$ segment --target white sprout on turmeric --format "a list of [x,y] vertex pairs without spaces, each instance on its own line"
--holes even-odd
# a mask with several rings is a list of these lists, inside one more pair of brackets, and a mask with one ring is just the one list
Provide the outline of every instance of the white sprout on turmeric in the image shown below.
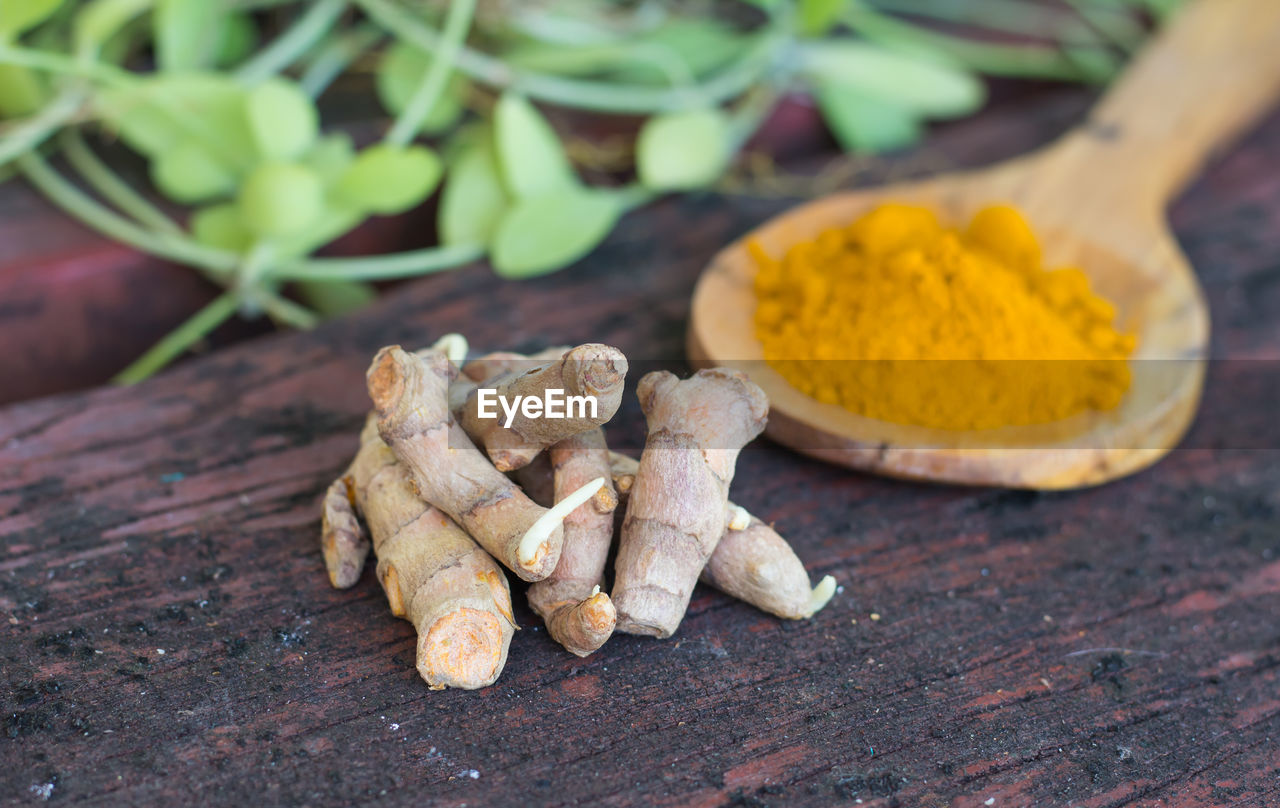
[[555,528],[561,524],[569,513],[593,497],[604,485],[605,481],[604,477],[599,477],[581,487],[556,504],[534,522],[520,541],[517,557],[519,562],[524,565],[530,565],[536,560],[539,550],[548,539]]

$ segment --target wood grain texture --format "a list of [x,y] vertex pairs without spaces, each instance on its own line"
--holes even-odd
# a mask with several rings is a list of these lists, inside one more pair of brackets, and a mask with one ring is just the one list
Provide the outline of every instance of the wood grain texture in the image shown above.
[[[1201,181],[1173,213],[1174,225],[1214,304],[1217,352],[1238,359],[1211,365],[1204,412],[1182,449],[1137,477],[1072,495],[978,490],[892,482],[833,469],[762,442],[743,453],[731,496],[788,535],[814,575],[833,573],[845,588],[812,622],[782,622],[700,587],[675,640],[617,637],[585,661],[558,649],[524,608],[504,676],[484,692],[429,692],[413,668],[413,628],[390,615],[370,569],[352,591],[330,589],[317,546],[319,497],[351,457],[366,403],[362,375],[372,351],[385,342],[421,343],[447,330],[464,330],[478,349],[605,340],[634,357],[631,383],[656,362],[679,369],[688,297],[699,269],[721,245],[789,203],[710,197],[664,202],[629,217],[606,245],[580,266],[537,282],[501,283],[480,267],[411,284],[367,313],[305,334],[267,338],[191,362],[140,387],[66,396],[0,409],[0,664],[3,670],[0,801],[27,805],[49,784],[56,803],[91,805],[345,805],[365,800],[397,805],[837,805],[970,806],[1275,805],[1280,799],[1280,563],[1275,358],[1280,352],[1280,117],[1271,119]],[[1086,98],[1067,93],[1030,109],[947,128],[930,148],[964,163],[994,160],[1043,142],[1081,112]],[[642,426],[631,396],[608,434],[634,451]]]

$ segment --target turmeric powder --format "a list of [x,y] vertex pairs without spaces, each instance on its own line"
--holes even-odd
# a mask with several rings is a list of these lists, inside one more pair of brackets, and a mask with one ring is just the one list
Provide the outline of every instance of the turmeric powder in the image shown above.
[[1114,306],[1091,290],[1084,272],[1074,267],[1043,269],[1038,241],[1022,215],[1010,206],[991,206],[979,212],[964,231],[943,226],[931,209],[886,203],[846,226],[825,231],[812,241],[794,245],[777,261],[755,243],[748,246],[757,262],[755,327],[766,361],[792,385],[815,398],[875,419],[952,430],[968,430],[1046,423],[1087,411],[1114,409],[1131,383],[1127,358],[1136,346],[1134,336],[1116,330]]

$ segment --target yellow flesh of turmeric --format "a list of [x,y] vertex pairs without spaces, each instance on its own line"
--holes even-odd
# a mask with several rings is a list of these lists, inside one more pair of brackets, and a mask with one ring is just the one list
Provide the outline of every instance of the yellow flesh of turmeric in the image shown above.
[[978,213],[964,232],[944,227],[928,208],[888,203],[844,227],[825,231],[814,241],[793,245],[781,260],[771,259],[757,243],[749,246],[759,264],[755,326],[766,360],[794,387],[818,399],[875,419],[952,430],[968,430],[1046,423],[1087,411],[1114,409],[1131,383],[1127,357],[1134,350],[1134,336],[1116,331],[1114,306],[1090,290],[1086,276],[1078,268],[1042,269],[1039,242],[1020,213],[1010,206],[991,206]]

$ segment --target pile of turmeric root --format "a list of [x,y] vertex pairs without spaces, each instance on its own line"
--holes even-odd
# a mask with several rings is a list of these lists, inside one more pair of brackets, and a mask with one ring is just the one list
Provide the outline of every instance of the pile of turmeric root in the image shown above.
[[[361,433],[359,450],[345,474],[330,486],[323,501],[322,550],[331,582],[340,589],[355,585],[372,548],[378,576],[393,614],[409,620],[417,629],[417,670],[432,688],[479,688],[494,683],[503,668],[516,624],[504,567],[528,582],[528,604],[545,622],[550,636],[579,657],[595,652],[615,631],[668,638],[678,629],[698,580],[784,619],[806,619],[827,603],[836,587],[829,575],[813,588],[803,565],[781,535],[727,498],[739,450],[763,431],[769,406],[764,392],[740,372],[714,367],[682,380],[664,370],[643,376],[637,390],[649,431],[639,460],[609,451],[602,428],[621,404],[628,362],[618,349],[594,343],[535,354],[495,353],[466,361],[467,343],[460,335],[449,335],[417,353],[391,345],[378,351],[366,375],[373,408]],[[555,390],[597,402],[563,418],[538,417],[527,408],[494,418],[479,403],[481,388],[513,401]],[[619,507],[624,508],[611,593],[602,590]]]

